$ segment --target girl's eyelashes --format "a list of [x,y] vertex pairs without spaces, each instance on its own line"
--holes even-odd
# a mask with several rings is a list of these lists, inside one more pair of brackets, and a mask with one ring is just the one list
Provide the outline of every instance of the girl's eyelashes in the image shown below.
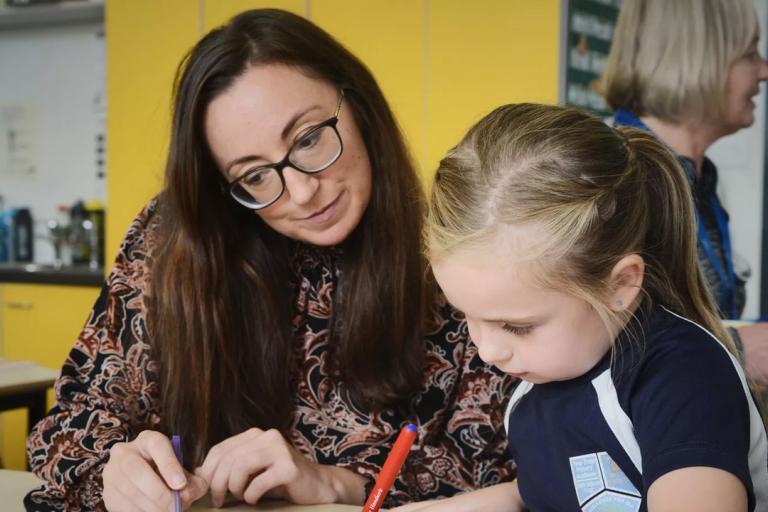
[[534,327],[531,325],[526,325],[522,326],[505,323],[502,325],[502,329],[512,334],[519,336],[523,336],[529,334]]

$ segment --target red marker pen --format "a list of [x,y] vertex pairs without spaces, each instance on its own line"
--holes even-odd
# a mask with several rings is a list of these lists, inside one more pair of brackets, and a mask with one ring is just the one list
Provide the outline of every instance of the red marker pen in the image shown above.
[[406,458],[413,443],[417,436],[417,428],[412,424],[407,424],[401,431],[389,455],[386,460],[371,492],[362,510],[364,512],[378,512],[398,473]]

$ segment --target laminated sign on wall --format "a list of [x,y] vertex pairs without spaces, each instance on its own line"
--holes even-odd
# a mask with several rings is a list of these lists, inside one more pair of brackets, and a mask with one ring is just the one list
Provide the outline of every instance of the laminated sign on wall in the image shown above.
[[38,114],[35,107],[31,104],[16,103],[18,104],[0,104],[0,135],[2,139],[0,146],[0,174],[12,177],[33,177],[37,172],[39,143],[38,145],[39,123]]

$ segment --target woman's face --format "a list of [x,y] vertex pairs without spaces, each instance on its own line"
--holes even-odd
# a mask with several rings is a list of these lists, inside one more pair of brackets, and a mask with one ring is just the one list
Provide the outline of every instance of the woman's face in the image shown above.
[[[275,64],[251,66],[226,90],[210,103],[205,114],[205,133],[211,151],[220,171],[230,183],[253,168],[280,162],[298,139],[313,127],[334,116],[341,92],[330,83],[309,77],[296,68]],[[321,246],[335,245],[344,241],[359,223],[369,202],[371,190],[371,166],[367,151],[352,111],[346,102],[342,102],[337,127],[344,148],[340,156],[328,169],[312,174],[303,173],[288,165],[282,169],[286,189],[275,202],[256,212],[270,228],[290,238]]]
[[752,42],[746,54],[734,61],[729,70],[725,87],[725,109],[723,121],[723,129],[726,134],[732,133],[740,129],[753,125],[755,104],[753,99],[759,92],[759,83],[768,79],[768,63],[760,54],[758,50],[758,41],[757,36]]

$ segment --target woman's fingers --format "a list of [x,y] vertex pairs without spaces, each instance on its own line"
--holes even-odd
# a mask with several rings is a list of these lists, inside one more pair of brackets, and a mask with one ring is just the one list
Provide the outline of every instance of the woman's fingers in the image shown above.
[[187,483],[183,467],[176,457],[171,441],[161,433],[153,431],[143,431],[136,439],[137,447],[144,459],[153,462],[158,472],[169,488],[178,490],[184,487]]
[[239,449],[260,437],[263,432],[257,428],[253,428],[229,438],[219,443],[211,448],[202,464],[195,472],[210,482],[222,458],[230,453]]
[[154,512],[166,512],[171,509],[173,501],[172,490],[180,490],[185,508],[208,491],[207,481],[197,476],[186,473],[177,459],[170,440],[161,433],[152,431],[143,431],[135,440],[128,443],[118,443],[110,449],[110,458],[103,471],[104,491],[104,502],[109,511],[123,511],[134,510]]
[[227,455],[219,457],[217,466],[213,469],[213,473],[209,480],[209,486],[212,502],[215,507],[220,507],[225,501],[228,488],[232,462],[229,456]]
[[266,493],[275,488],[286,484],[293,481],[298,475],[298,470],[294,464],[288,459],[272,463],[269,468],[251,479],[241,498],[248,504],[256,504]]
[[103,475],[104,485],[104,501],[109,511],[139,510],[153,512],[161,510],[160,498],[163,490],[167,491],[162,481],[154,472],[151,466],[133,450],[123,444],[113,446],[109,464],[105,467]]
[[181,495],[184,506],[184,511],[191,507],[192,503],[205,496],[208,491],[208,483],[202,477],[190,473],[186,473],[187,483],[186,487],[182,490]]
[[[203,464],[195,473],[208,481],[213,504],[220,507],[224,502],[228,491],[239,499],[244,499],[245,490],[251,483],[253,477],[270,471],[277,461],[291,458],[286,442],[280,433],[274,430],[264,431],[254,428],[225,440],[211,449]],[[274,485],[281,485],[279,474],[264,478],[260,482],[275,481]],[[260,496],[267,491],[260,491]]]

